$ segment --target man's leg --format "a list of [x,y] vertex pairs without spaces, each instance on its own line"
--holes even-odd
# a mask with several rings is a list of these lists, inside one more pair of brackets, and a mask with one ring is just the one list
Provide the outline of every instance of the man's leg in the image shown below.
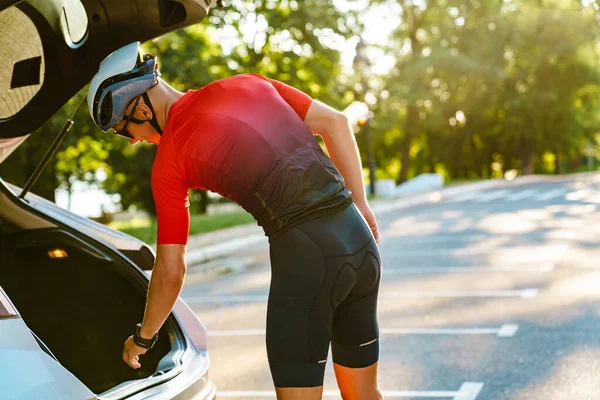
[[317,386],[319,387],[305,388],[276,388],[277,398],[279,400],[321,400],[322,396],[323,386]]
[[344,400],[378,400],[383,398],[378,386],[377,373],[379,354],[379,334],[377,316],[377,302],[379,285],[381,274],[379,253],[374,242],[366,251],[363,263],[357,270],[357,281],[352,291],[344,301],[338,305],[334,313],[333,324],[332,349],[335,373],[339,388]]
[[305,234],[295,228],[271,242],[270,252],[272,273],[267,312],[266,346],[270,369],[279,400],[321,400],[323,379],[331,335],[333,308],[330,301],[330,286],[335,277],[326,268],[325,259],[318,245]]
[[379,389],[377,373],[378,367],[378,361],[370,366],[362,368],[351,368],[342,366],[334,362],[334,368],[338,385],[341,393],[344,400],[379,400],[383,398]]

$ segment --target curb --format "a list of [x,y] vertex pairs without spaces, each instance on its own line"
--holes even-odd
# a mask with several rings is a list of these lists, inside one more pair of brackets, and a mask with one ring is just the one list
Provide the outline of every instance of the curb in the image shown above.
[[268,243],[268,238],[263,234],[253,234],[225,241],[216,244],[190,250],[186,255],[186,261],[188,265],[192,266],[222,257],[231,255],[232,252],[255,245],[262,243]]
[[507,182],[500,179],[494,179],[454,186],[401,197],[388,200],[383,200],[371,205],[372,211],[376,214],[380,214],[410,207],[418,205],[436,203],[446,198],[473,191],[491,188]]

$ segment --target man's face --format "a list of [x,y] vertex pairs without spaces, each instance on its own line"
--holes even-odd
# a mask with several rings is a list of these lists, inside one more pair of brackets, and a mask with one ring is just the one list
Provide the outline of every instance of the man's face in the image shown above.
[[[124,118],[113,128],[116,132],[126,129],[123,133],[128,134],[134,138],[128,138],[129,142],[134,145],[138,142],[146,142],[158,144],[160,140],[160,135],[149,122],[152,118],[152,113],[147,105],[143,103],[143,98],[138,103],[137,98],[130,103],[126,109]],[[140,124],[139,121],[146,121]],[[138,123],[132,121],[135,119]]]

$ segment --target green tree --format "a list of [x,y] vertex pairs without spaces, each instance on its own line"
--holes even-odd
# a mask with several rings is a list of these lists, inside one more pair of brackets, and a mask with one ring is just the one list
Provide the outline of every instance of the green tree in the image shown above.
[[552,153],[577,158],[584,146],[599,129],[595,115],[597,111],[598,57],[595,45],[598,36],[591,7],[584,8],[579,1],[499,1],[452,0],[424,1],[396,0],[404,18],[390,42],[390,52],[396,56],[397,63],[389,76],[384,78],[384,86],[389,93],[378,105],[378,120],[394,121],[377,125],[378,133],[387,148],[378,149],[378,157],[385,153],[386,165],[401,165],[396,180],[401,181],[420,172],[438,170],[450,178],[489,177],[501,170],[513,168],[532,173],[543,154]]

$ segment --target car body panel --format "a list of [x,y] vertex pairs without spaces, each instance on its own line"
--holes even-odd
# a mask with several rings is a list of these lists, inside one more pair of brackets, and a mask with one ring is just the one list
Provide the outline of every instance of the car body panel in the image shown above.
[[0,319],[0,374],[0,392],[3,398],[10,399],[52,399],[61,400],[66,398],[89,399],[96,399],[95,395],[74,376],[42,350],[21,318]]
[[[56,205],[56,204],[33,193],[29,192],[25,197],[28,205],[43,214],[49,216],[58,221],[74,229],[105,243],[117,250],[139,250],[145,243],[124,233],[117,231],[95,221],[77,215]],[[20,201],[15,197],[19,195],[22,189],[15,185],[2,181],[0,177],[0,182],[6,185],[14,196],[14,201]]]
[[20,316],[14,305],[8,297],[8,296],[0,285],[0,319],[12,318],[16,317],[20,317]]
[[[30,208],[94,239],[122,253],[143,270],[152,270],[155,257],[153,249],[145,243],[131,236],[84,217],[79,216],[56,205],[56,204],[30,192],[25,197],[26,205]],[[23,207],[22,201],[17,196],[21,193],[22,189],[0,179],[0,202],[5,208],[9,205],[15,208]],[[28,229],[36,229],[58,226],[38,217],[35,222],[29,221]],[[10,215],[17,220],[19,212],[15,212],[3,217],[10,220]],[[24,222],[10,221],[16,224],[22,226]],[[29,215],[28,219],[33,218]]]

